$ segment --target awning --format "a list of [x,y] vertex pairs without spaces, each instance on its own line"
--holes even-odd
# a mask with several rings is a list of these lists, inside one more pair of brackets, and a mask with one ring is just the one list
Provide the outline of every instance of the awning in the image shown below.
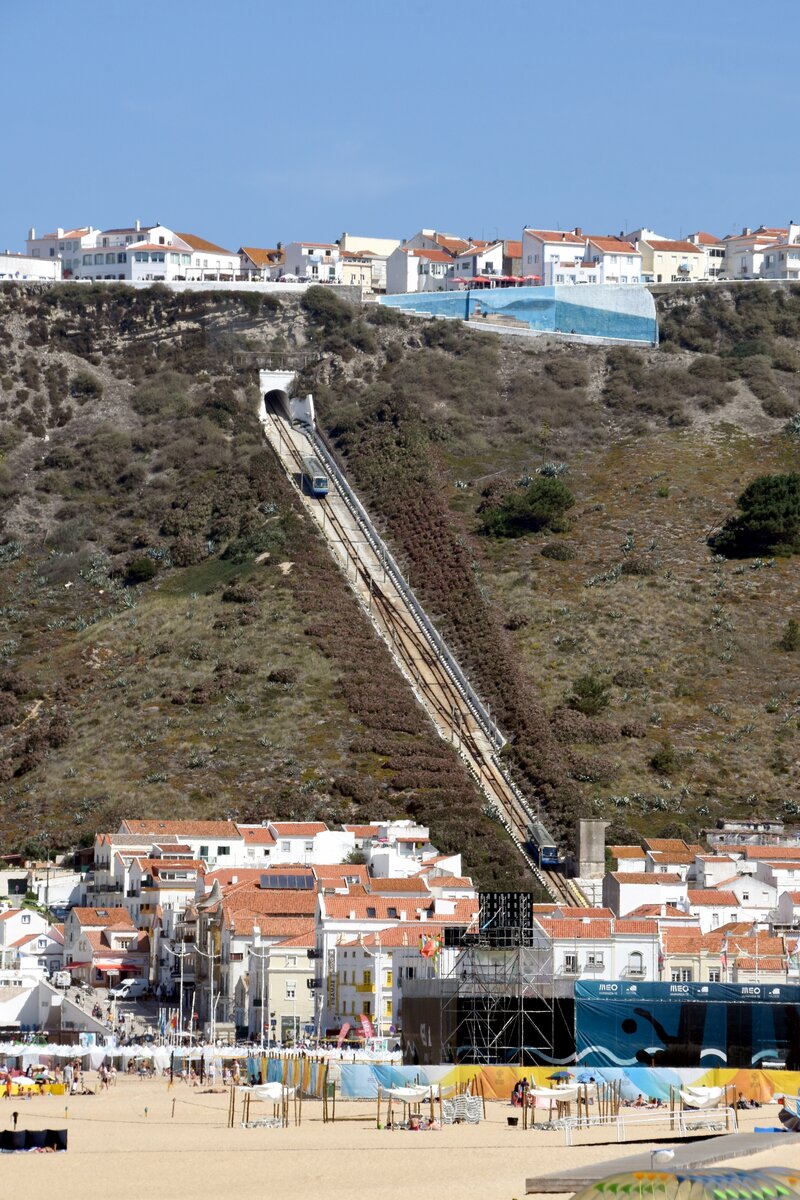
[[126,971],[137,970],[146,966],[145,962],[136,962],[129,960],[94,960],[91,965],[97,970],[105,972],[112,971]]

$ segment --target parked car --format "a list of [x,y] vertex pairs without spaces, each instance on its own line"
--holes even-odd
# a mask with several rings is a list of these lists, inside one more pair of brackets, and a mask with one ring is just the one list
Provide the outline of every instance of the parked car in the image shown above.
[[53,972],[50,978],[50,982],[54,987],[67,989],[71,984],[71,976],[68,970],[58,970]]

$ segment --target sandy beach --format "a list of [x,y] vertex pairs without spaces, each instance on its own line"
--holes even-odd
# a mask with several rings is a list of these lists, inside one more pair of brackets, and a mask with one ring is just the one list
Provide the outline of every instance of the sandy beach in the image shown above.
[[[269,1195],[271,1200],[318,1194],[329,1200],[348,1200],[363,1190],[376,1198],[413,1195],[415,1200],[510,1200],[523,1197],[526,1176],[586,1162],[604,1161],[647,1147],[650,1142],[598,1144],[604,1134],[578,1134],[581,1145],[565,1148],[562,1134],[509,1128],[505,1119],[514,1112],[507,1104],[487,1103],[487,1119],[478,1126],[456,1126],[420,1133],[376,1129],[374,1102],[337,1103],[337,1117],[356,1118],[323,1124],[321,1103],[304,1100],[301,1126],[255,1129],[227,1128],[228,1094],[207,1094],[179,1082],[169,1091],[166,1080],[122,1077],[108,1093],[70,1098],[65,1112],[65,1097],[48,1096],[0,1101],[0,1126],[11,1127],[11,1112],[19,1112],[19,1128],[68,1127],[69,1147],[67,1154],[23,1154],[2,1156],[3,1189],[7,1194],[58,1195],[61,1200],[81,1200],[98,1189],[111,1192],[117,1200],[131,1200],[153,1190],[160,1200],[177,1200],[188,1195],[234,1195],[241,1200]],[[800,1167],[800,1148],[791,1153],[776,1151],[737,1161],[736,1166],[760,1165],[760,1160]],[[741,1128],[774,1124],[777,1108],[742,1113]],[[272,1115],[271,1106],[253,1103],[250,1118]],[[667,1125],[653,1134],[670,1137]]]

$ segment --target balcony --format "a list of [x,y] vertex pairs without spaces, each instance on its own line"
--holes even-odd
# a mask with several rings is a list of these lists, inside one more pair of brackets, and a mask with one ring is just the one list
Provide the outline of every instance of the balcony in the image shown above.
[[605,965],[602,960],[590,960],[584,965],[584,970],[590,972],[603,972]]

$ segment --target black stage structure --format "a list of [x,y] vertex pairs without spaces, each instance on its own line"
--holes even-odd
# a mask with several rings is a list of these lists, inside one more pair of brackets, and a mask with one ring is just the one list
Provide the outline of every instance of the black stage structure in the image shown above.
[[402,980],[402,1014],[405,1063],[416,1065],[451,1063],[534,1065],[561,1065],[575,1061],[574,992],[572,980],[554,980],[552,943],[534,919],[533,898],[529,893],[481,893],[478,921],[470,927],[445,927],[445,948],[440,957],[449,965],[437,978]]

